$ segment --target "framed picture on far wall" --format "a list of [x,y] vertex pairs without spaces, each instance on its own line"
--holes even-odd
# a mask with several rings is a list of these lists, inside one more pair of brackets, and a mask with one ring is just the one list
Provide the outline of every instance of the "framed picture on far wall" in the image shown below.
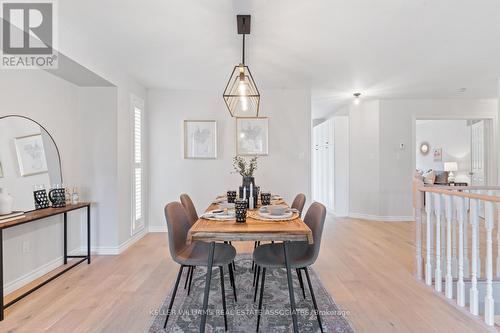
[[217,159],[217,124],[215,120],[184,120],[184,159]]
[[433,152],[432,150],[432,155],[434,158],[434,162],[439,162],[443,160],[443,149],[441,148],[434,148]]
[[436,161],[442,161],[442,148],[435,148],[433,151],[433,160]]
[[253,118],[236,118],[236,135],[237,155],[249,156],[260,155],[258,156],[268,155],[268,118],[264,117],[257,117]]
[[19,167],[20,175],[24,177],[48,172],[48,168],[46,158],[43,142],[41,134],[35,134],[26,136],[15,138],[15,145]]

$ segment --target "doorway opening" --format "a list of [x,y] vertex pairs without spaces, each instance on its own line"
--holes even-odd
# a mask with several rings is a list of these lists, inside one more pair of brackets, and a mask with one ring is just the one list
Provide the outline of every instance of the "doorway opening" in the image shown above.
[[416,169],[421,171],[425,176],[425,183],[439,185],[488,185],[493,180],[491,176],[493,156],[493,132],[491,119],[418,119],[416,123]]

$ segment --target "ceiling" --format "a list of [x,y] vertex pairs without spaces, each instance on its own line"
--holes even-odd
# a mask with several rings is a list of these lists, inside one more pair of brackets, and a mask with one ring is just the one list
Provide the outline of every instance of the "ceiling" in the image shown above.
[[[60,31],[70,31],[75,37],[83,33],[99,53],[112,57],[120,68],[146,87],[180,90],[213,90],[221,95],[232,69],[241,59],[241,37],[236,34],[236,14],[252,14],[252,33],[247,39],[247,60],[265,101],[265,89],[312,89],[314,117],[322,117],[351,100],[353,92],[361,91],[363,98],[497,98],[497,80],[500,75],[500,3],[496,0],[411,0],[313,0],[309,1],[289,0],[191,0],[153,0],[143,1],[121,0],[58,1]],[[465,92],[458,92],[458,88],[466,88]]]

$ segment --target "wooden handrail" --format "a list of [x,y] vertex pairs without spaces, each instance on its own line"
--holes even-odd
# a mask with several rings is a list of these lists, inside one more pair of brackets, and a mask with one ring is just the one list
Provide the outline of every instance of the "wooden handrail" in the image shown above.
[[452,186],[432,185],[424,185],[424,187],[429,188],[436,188],[454,190],[496,190],[500,191],[500,186],[479,186],[475,185],[465,186]]
[[[462,192],[465,190],[474,190],[469,187],[451,187],[454,191],[449,190],[435,187],[426,187],[418,186],[417,191],[421,192],[425,192],[438,193],[447,195],[467,198],[471,199],[475,199],[492,202],[500,203],[500,197],[480,194]],[[461,192],[457,190],[462,190]]]

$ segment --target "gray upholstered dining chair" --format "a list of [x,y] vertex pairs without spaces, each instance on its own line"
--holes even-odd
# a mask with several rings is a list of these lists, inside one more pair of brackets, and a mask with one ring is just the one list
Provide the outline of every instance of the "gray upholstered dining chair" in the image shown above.
[[[174,302],[182,272],[185,267],[194,266],[208,266],[208,260],[210,243],[195,241],[188,245],[186,242],[188,232],[191,226],[189,219],[183,206],[177,202],[171,202],[165,206],[165,214],[168,231],[169,249],[173,260],[180,265],[180,267],[169,305],[164,326],[165,329]],[[234,277],[230,263],[233,261],[236,255],[236,250],[232,245],[217,243],[215,247],[213,266],[219,267],[221,284],[222,300],[224,315],[225,330],[227,331],[226,300],[225,295],[223,266],[229,267],[230,278],[234,283]]]
[[306,196],[302,193],[301,193],[297,195],[296,196],[291,206],[292,209],[297,209],[300,217],[302,216],[302,212],[306,201]]
[[196,211],[196,209],[189,195],[185,194],[181,194],[180,197],[180,201],[185,210],[188,217],[191,225],[194,225],[198,219],[198,215]]
[[[191,226],[195,224],[199,218],[195,207],[192,200],[189,195],[184,193],[180,195],[180,199],[181,203],[184,208],[189,219],[189,222]],[[196,268],[196,266],[189,266],[187,272],[185,279],[184,288],[185,289],[188,287],[188,295],[190,295],[191,286],[192,282],[193,275]],[[237,300],[236,291],[236,287],[234,283],[234,279],[231,279],[231,287],[233,288],[235,300]],[[236,266],[234,261],[230,264],[233,266],[230,270],[236,270]],[[231,244],[231,242],[228,243]],[[189,282],[189,288],[188,286]]]
[[[189,195],[184,193],[180,195],[180,201],[185,210],[187,215],[189,219],[189,222],[191,226],[195,224],[198,219],[198,215],[195,207],[192,200]],[[187,287],[189,281],[188,295],[190,295],[192,280],[193,276],[196,266],[189,266],[185,278],[184,289],[188,288]]]
[[[292,209],[296,209],[299,213],[299,217],[302,217],[302,212],[306,201],[306,197],[304,193],[301,193],[297,194],[291,206]],[[254,287],[255,285],[254,303],[257,295],[258,283],[258,279],[260,274],[260,270],[257,266],[256,268],[254,262],[252,262],[252,269],[254,273],[253,284]],[[301,286],[304,298],[305,298],[305,292],[301,274],[297,273],[299,277],[300,285]],[[260,241],[256,241],[254,244],[254,249],[258,246],[260,245]],[[257,282],[257,287],[256,285]]]
[[[306,214],[304,221],[312,231],[314,243],[309,245],[307,242],[290,242],[288,248],[290,267],[296,269],[299,277],[299,283],[302,279],[301,271],[305,272],[309,289],[321,332],[323,332],[322,324],[308,270],[309,266],[314,264],[319,254],[325,218],[326,218],[326,210],[325,206],[316,202],[311,205]],[[259,328],[265,281],[266,269],[279,268],[285,268],[285,261],[283,244],[265,244],[258,247],[254,250],[253,258],[257,266],[262,267],[262,279],[260,292],[259,307],[257,322],[257,332]]]

